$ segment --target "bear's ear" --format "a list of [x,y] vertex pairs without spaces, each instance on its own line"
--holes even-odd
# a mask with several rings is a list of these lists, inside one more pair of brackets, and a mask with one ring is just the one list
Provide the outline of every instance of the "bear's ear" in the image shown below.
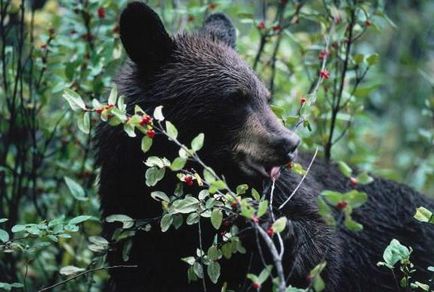
[[140,68],[150,72],[162,65],[169,56],[173,47],[173,41],[165,30],[164,26],[159,17],[152,9],[145,4],[137,1],[129,4],[123,11],[120,18],[120,37],[123,45],[130,59],[136,63]]
[[204,22],[201,32],[210,35],[214,38],[223,42],[230,46],[230,47],[235,48],[236,44],[236,30],[232,22],[229,17],[224,14],[220,13],[215,13],[208,16]]

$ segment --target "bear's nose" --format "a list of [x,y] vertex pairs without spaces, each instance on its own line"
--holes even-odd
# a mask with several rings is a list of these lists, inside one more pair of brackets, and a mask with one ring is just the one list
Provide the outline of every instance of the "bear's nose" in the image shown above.
[[294,159],[296,150],[299,145],[301,141],[301,140],[297,134],[293,133],[289,134],[291,135],[287,135],[281,138],[280,143],[280,148],[284,151],[282,151],[285,155],[287,159],[292,160]]

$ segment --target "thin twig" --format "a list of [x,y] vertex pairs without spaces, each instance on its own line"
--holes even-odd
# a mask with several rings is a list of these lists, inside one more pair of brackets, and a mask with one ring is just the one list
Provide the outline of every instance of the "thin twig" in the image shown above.
[[[200,221],[200,217],[199,216],[198,227],[199,243],[200,253],[200,257],[201,259],[200,264],[202,268],[202,271],[204,271],[203,264],[203,260],[204,252],[202,242],[202,233]],[[202,276],[202,283],[204,291],[205,292],[207,291],[206,283],[205,278],[206,277]]]
[[284,292],[286,289],[286,282],[284,274],[284,272],[282,264],[282,258],[275,246],[274,243],[267,233],[256,223],[254,225],[259,232],[259,233],[266,244],[272,256],[275,268],[279,279],[279,283],[278,290],[280,292]]
[[102,270],[116,269],[121,268],[136,268],[139,266],[137,265],[115,265],[117,266],[101,267],[85,271],[78,274],[63,281],[57,283],[53,285],[38,290],[38,292],[47,291],[52,289],[56,287],[64,285],[64,284],[80,277],[87,274]]
[[278,209],[280,210],[288,203],[298,190],[305,179],[310,170],[311,166],[312,166],[315,159],[317,155],[318,151],[318,147],[317,147],[313,156],[307,168],[305,173],[299,183],[288,198],[280,205]]

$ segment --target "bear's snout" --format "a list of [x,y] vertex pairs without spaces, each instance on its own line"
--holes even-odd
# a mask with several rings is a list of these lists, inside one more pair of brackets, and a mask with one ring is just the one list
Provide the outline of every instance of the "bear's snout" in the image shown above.
[[278,138],[275,144],[275,151],[279,154],[280,158],[281,156],[282,164],[284,164],[295,159],[297,149],[301,141],[301,140],[298,135],[292,132],[287,133],[289,134],[284,134],[284,135]]

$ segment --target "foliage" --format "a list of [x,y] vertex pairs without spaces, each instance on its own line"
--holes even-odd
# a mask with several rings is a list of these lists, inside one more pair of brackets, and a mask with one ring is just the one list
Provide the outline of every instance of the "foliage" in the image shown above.
[[[133,116],[127,116],[123,99],[113,88],[106,103],[106,92],[112,87],[111,79],[124,58],[118,36],[117,16],[127,1],[93,0],[77,1],[49,0],[40,11],[23,0],[0,0],[1,63],[0,110],[0,213],[0,272],[0,289],[57,287],[61,290],[84,291],[101,289],[109,268],[135,268],[131,266],[106,267],[105,256],[111,241],[98,236],[101,230],[95,184],[97,173],[91,148],[91,139],[98,118],[114,126],[122,126],[129,136],[141,136],[141,149],[146,152],[151,148],[154,134],[164,135],[180,147],[179,157],[171,161],[161,157],[147,157],[146,185],[158,185],[168,171],[177,172],[181,187],[194,183],[204,187],[199,194],[188,196],[180,190],[172,195],[154,191],[150,197],[162,203],[161,232],[209,219],[216,231],[226,227],[223,239],[208,247],[199,246],[195,255],[185,258],[187,277],[192,281],[206,277],[215,283],[221,274],[219,260],[245,251],[238,237],[239,228],[231,223],[231,216],[241,214],[261,235],[276,260],[282,257],[284,247],[268,238],[278,238],[287,225],[286,218],[276,218],[271,227],[259,225],[271,202],[265,196],[244,185],[230,191],[223,179],[206,166],[203,173],[183,170],[187,159],[201,160],[198,153],[207,139],[202,133],[187,146],[179,143],[177,127],[164,119],[164,109],[158,108],[153,114],[136,107]],[[357,6],[350,1],[271,1],[267,7],[240,1],[219,1],[207,3],[192,1],[153,2],[170,30],[192,30],[201,24],[204,15],[214,11],[224,11],[233,17],[239,30],[239,52],[255,69],[273,93],[273,109],[286,125],[295,129],[303,136],[305,148],[311,151],[316,148],[327,157],[357,165],[361,171],[356,173],[344,162],[338,164],[351,186],[372,182],[367,171],[406,181],[427,192],[434,191],[432,146],[434,137],[432,124],[434,112],[433,81],[425,64],[427,56],[413,52],[396,52],[403,47],[383,36],[400,37],[404,43],[423,27],[423,22],[411,21],[412,28],[399,28],[386,14],[382,1],[358,1]],[[363,228],[351,218],[351,212],[366,200],[366,195],[354,190],[344,194],[326,191],[320,195],[319,204],[322,215],[338,228],[346,227],[356,231]],[[398,262],[404,275],[401,287],[423,288],[426,284],[410,281],[412,268],[410,260],[411,250],[393,240],[385,252],[384,265],[392,270]],[[127,240],[137,232],[149,231],[149,222],[116,214],[101,220],[123,223],[113,240]],[[412,13],[431,16],[434,6],[427,1],[418,7],[399,1],[394,9],[408,9],[410,13],[392,14],[399,24],[407,25]],[[276,288],[285,283],[279,276],[279,265],[268,266],[258,275],[246,275],[255,284],[261,285],[271,279]],[[311,273],[312,289],[319,290],[324,286],[320,274],[326,263],[322,262]],[[423,222],[432,222],[432,212],[421,207],[414,217]],[[397,57],[386,53],[391,50],[410,68],[396,69]],[[308,171],[295,164],[291,168],[302,177],[308,175]],[[418,81],[417,91],[411,93],[404,85]],[[128,258],[129,244],[125,244],[124,258]],[[419,66],[419,74],[410,66]],[[287,291],[298,291],[288,285]],[[405,119],[396,118],[404,112]]]

